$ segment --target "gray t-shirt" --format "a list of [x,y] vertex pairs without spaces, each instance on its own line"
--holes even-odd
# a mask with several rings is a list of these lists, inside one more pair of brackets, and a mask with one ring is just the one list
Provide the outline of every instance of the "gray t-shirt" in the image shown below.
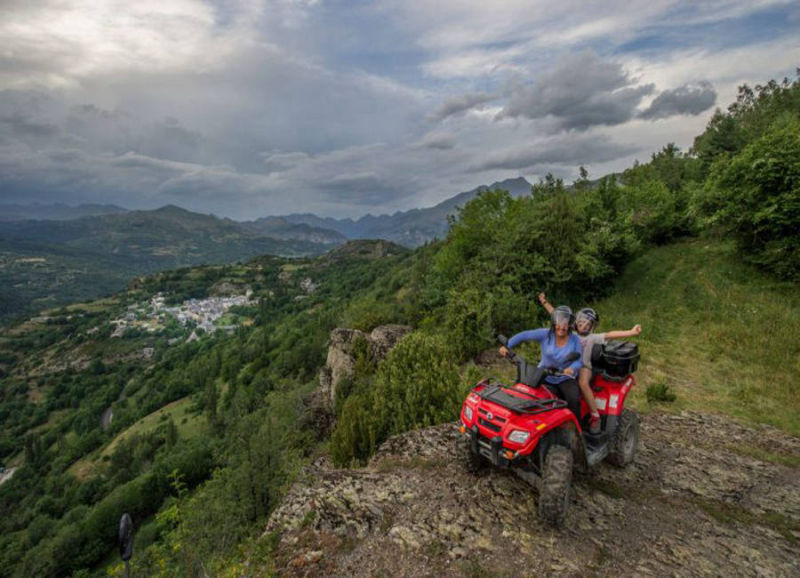
[[593,346],[596,344],[602,344],[606,343],[605,334],[603,333],[591,333],[582,337],[579,333],[578,337],[582,350],[582,361],[583,367],[590,369],[592,368],[591,361]]

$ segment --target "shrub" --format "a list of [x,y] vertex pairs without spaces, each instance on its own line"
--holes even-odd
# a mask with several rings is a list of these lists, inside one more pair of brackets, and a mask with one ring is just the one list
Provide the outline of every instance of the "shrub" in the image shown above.
[[712,217],[733,234],[741,251],[754,262],[780,277],[788,279],[800,279],[800,117],[787,113],[763,136],[748,146],[729,162],[719,162],[713,167],[705,195],[712,200],[705,202],[717,210]]
[[675,401],[677,398],[675,394],[667,384],[663,382],[657,382],[648,385],[646,389],[646,397],[649,403],[651,404],[659,402],[666,402],[670,403]]
[[451,420],[456,416],[462,393],[456,366],[452,359],[452,349],[443,337],[416,332],[405,337],[389,354],[379,368],[372,388],[352,396],[346,400],[331,439],[331,453],[335,462],[341,466],[364,462],[387,437],[394,434]]

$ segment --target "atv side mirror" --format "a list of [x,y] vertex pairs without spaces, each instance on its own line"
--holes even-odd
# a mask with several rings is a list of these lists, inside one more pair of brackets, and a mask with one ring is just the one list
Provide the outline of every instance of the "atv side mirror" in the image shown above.
[[507,337],[501,334],[498,334],[497,337],[498,342],[500,342],[502,346],[507,346],[508,341]]

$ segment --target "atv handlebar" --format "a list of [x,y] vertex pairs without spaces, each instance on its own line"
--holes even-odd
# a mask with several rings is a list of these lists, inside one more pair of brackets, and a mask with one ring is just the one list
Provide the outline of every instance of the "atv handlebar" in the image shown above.
[[[498,333],[497,339],[507,350],[506,358],[512,362],[519,366],[523,364],[528,365],[527,360],[517,354],[512,350],[508,348],[508,338],[504,335]],[[547,374],[556,376],[561,375],[566,375],[563,370],[556,367],[541,367],[540,369]],[[572,352],[567,356],[566,361],[568,364],[581,358],[580,352]]]

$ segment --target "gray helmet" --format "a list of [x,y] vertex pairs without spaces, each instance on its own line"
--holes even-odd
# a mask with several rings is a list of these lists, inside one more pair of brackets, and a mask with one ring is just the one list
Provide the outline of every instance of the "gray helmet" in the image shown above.
[[576,325],[576,329],[578,329],[582,322],[587,321],[590,323],[590,328],[588,332],[592,332],[599,321],[599,315],[594,309],[586,307],[579,310],[577,314],[575,319]]
[[569,307],[561,304],[560,306],[556,307],[551,314],[551,330],[555,330],[555,326],[566,323],[570,330],[574,327],[575,317]]

